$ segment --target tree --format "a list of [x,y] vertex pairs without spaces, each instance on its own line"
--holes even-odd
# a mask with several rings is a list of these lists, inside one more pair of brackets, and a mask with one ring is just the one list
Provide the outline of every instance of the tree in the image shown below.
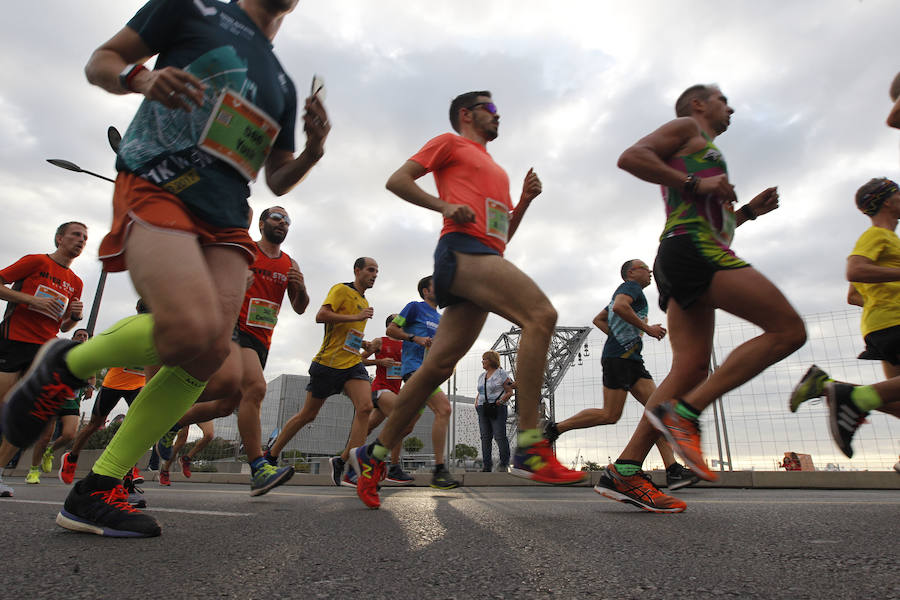
[[598,463],[593,461],[585,461],[582,466],[582,471],[601,471],[604,467]]
[[410,436],[404,440],[403,445],[404,450],[410,453],[417,453],[424,447],[424,443],[418,438],[414,436]]
[[455,445],[453,456],[458,459],[473,458],[477,458],[478,454],[477,449],[473,447],[466,444],[459,443]]

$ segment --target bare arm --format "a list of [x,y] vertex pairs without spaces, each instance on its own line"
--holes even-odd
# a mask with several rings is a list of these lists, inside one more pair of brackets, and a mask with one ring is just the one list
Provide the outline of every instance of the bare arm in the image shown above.
[[604,308],[592,321],[595,326],[609,336],[610,330],[608,320],[609,313],[608,308]]
[[358,314],[348,315],[335,312],[330,305],[322,305],[316,315],[316,323],[341,323],[357,321],[372,318],[375,309],[368,307]]
[[391,322],[386,329],[386,334],[390,337],[396,340],[415,343],[424,347],[430,346],[432,339],[431,337],[414,336],[410,339],[410,334],[394,322]]
[[414,161],[406,161],[400,168],[391,175],[386,183],[386,188],[402,199],[418,206],[441,213],[444,218],[451,219],[460,224],[475,221],[475,212],[466,205],[449,203],[428,193],[417,184],[416,180],[426,174],[426,168]]
[[504,393],[499,400],[500,404],[504,404],[508,403],[514,392],[515,388],[511,379],[507,378],[503,383]]
[[660,341],[666,334],[666,329],[659,324],[649,325],[636,314],[632,308],[633,298],[626,294],[617,294],[614,299],[613,304],[612,311],[623,320],[654,338]]
[[896,281],[900,281],[900,268],[879,266],[869,259],[859,255],[851,255],[847,260],[846,279],[851,282],[866,283],[879,283]]
[[307,138],[304,150],[296,158],[290,151],[273,148],[266,160],[266,182],[271,191],[278,196],[286,194],[304,179],[324,154],[324,144],[331,128],[323,103],[315,96],[310,96],[305,101],[303,121]]
[[849,286],[847,298],[847,303],[851,305],[860,306],[860,307],[864,306],[864,300],[862,296],[852,283]]
[[898,97],[893,106],[887,118],[886,124],[890,127],[900,129],[900,97]]
[[530,205],[531,201],[542,192],[542,186],[541,182],[533,168],[530,168],[525,178],[522,191],[519,202],[511,213],[508,230],[507,241],[511,240],[518,227],[525,212]]
[[298,315],[304,313],[309,303],[309,297],[306,289],[303,275],[299,268],[298,264],[291,258],[292,264],[287,274],[288,280],[287,292],[293,309]]

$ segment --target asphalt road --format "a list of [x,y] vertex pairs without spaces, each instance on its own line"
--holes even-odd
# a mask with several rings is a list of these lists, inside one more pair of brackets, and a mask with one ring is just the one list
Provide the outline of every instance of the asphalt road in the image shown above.
[[686,512],[673,515],[654,515],[602,498],[589,488],[485,487],[440,491],[423,488],[383,490],[381,510],[366,510],[350,488],[288,487],[251,499],[246,486],[182,483],[166,489],[149,482],[144,488],[150,511],[163,525],[162,537],[147,539],[110,539],[62,530],[53,521],[68,489],[48,476],[42,484],[27,486],[17,477],[7,481],[16,487],[17,497],[0,499],[0,525],[5,553],[0,594],[4,599],[33,598],[378,598],[426,600],[448,598],[756,598],[875,599],[900,598],[900,495],[897,491],[688,489],[678,495],[689,504]]

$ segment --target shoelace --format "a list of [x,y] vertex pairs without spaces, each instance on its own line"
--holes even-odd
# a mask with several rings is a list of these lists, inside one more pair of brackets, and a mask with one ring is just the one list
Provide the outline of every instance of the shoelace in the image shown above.
[[121,511],[132,513],[136,513],[140,512],[128,503],[128,494],[121,484],[109,490],[101,490],[90,493],[91,496],[99,496],[107,504]]

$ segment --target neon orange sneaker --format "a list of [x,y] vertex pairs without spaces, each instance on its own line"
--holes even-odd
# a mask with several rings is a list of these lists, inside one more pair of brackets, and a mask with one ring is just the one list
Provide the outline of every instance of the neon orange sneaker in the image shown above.
[[511,475],[549,484],[574,484],[582,481],[588,476],[586,472],[570,470],[559,463],[548,440],[543,440],[531,446],[523,448],[517,448],[510,471]]
[[77,466],[77,461],[70,460],[70,453],[66,452],[62,458],[62,463],[58,473],[60,480],[66,484],[72,484]]
[[719,477],[707,467],[702,454],[700,442],[700,422],[680,416],[676,411],[677,400],[673,399],[660,404],[652,410],[645,411],[648,420],[656,429],[662,433],[672,448],[685,462],[699,478],[709,481],[716,481]]
[[641,470],[630,476],[624,476],[617,471],[614,465],[609,464],[604,470],[594,490],[606,498],[629,504],[650,512],[665,513],[679,513],[685,510],[686,504],[680,500],[662,493],[653,483],[649,476]]

